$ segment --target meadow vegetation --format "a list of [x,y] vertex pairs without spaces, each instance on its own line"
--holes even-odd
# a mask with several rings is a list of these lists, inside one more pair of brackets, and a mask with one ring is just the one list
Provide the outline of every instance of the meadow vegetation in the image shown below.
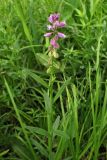
[[[107,1],[105,0],[0,0],[0,160],[107,160]],[[62,20],[66,21],[66,27],[60,30],[66,35],[66,38],[59,40],[60,48],[56,50],[59,55],[59,58],[54,58],[52,66],[50,68],[48,50],[49,44],[49,38],[43,37],[47,30],[48,18],[51,13],[60,13],[61,19]]]

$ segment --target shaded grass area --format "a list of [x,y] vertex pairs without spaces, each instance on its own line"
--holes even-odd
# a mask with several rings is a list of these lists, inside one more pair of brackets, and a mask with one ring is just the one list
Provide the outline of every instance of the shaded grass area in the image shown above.
[[[83,1],[77,0],[16,0],[2,0],[0,7],[0,88],[1,86],[0,95],[0,159],[17,160],[78,160],[107,160],[107,82],[106,77],[107,63],[107,48],[106,44],[107,40],[107,18],[106,14],[107,10],[107,4],[106,0],[85,0]],[[67,25],[63,32],[67,35],[66,39],[60,42],[60,49],[58,49],[59,58],[54,60],[53,66],[47,74],[47,69],[49,69],[49,58],[47,53],[49,42],[49,40],[44,38],[43,34],[46,32],[47,18],[50,14],[58,11],[61,15],[62,20],[66,21]]]

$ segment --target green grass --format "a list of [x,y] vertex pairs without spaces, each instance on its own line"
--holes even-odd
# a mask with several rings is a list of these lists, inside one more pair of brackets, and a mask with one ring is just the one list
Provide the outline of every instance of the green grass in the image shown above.
[[[106,0],[14,0],[1,0],[0,5],[0,85],[0,160],[72,160],[107,160],[107,76],[107,44],[107,4]],[[47,19],[50,13],[59,12],[61,15],[61,19],[66,21],[67,25],[62,31],[68,36],[62,41],[60,41],[60,47],[58,50],[59,58],[53,61],[53,66],[49,68],[49,59],[47,52],[49,40],[44,38],[44,34],[47,30],[46,26],[48,23]]]

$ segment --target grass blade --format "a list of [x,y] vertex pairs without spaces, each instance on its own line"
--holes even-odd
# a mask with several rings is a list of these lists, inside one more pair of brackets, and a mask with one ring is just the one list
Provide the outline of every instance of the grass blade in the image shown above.
[[25,125],[22,120],[20,116],[19,110],[18,109],[16,105],[11,91],[6,79],[4,78],[5,85],[9,95],[14,108],[16,114],[19,122],[21,126],[26,140],[29,146],[29,150],[30,149],[32,154],[34,158],[34,160],[35,160],[36,157],[38,159],[34,152],[33,148],[30,141],[25,128]]

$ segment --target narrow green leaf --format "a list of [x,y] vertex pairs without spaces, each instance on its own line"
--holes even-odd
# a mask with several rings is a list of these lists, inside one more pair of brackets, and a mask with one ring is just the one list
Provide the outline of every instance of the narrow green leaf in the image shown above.
[[68,80],[64,82],[65,83],[61,86],[60,91],[59,89],[55,97],[54,98],[54,103],[55,103],[57,99],[58,99],[66,87],[66,86],[70,84],[71,80],[72,79],[68,79]]
[[41,77],[36,74],[32,72],[28,71],[28,75],[32,77],[35,81],[39,83],[43,86],[47,88],[48,88],[48,85],[47,84]]
[[36,147],[39,151],[40,153],[46,157],[48,157],[48,155],[47,148],[43,148],[45,147],[39,143],[41,142],[37,142],[35,139],[32,138],[31,140],[32,144],[36,146]]
[[48,132],[47,131],[43,129],[38,127],[26,126],[26,130],[27,129],[34,134],[36,133],[37,134],[45,136],[48,136]]
[[32,42],[32,37],[26,22],[25,19],[25,18],[22,7],[20,1],[20,0],[17,1],[17,0],[15,2],[15,10],[17,13],[17,14],[19,17],[22,23],[25,34],[30,43]]
[[0,154],[0,158],[1,157],[5,155],[9,152],[9,149],[8,149],[4,151],[3,150]]

